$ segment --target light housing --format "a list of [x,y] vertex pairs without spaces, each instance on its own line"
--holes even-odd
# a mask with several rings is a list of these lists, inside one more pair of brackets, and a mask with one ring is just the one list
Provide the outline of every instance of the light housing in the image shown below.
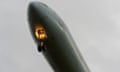
[[43,26],[41,25],[36,25],[35,28],[35,35],[36,39],[37,39],[41,41],[45,41],[47,39],[47,35]]

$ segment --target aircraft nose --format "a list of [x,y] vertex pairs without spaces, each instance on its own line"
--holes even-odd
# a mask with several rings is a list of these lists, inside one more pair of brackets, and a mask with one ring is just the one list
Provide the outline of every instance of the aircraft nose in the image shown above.
[[56,30],[61,31],[63,31],[63,26],[65,29],[64,24],[64,23],[58,15],[50,8],[46,5],[40,2],[32,2],[29,4],[28,11],[28,18],[30,27],[32,31],[33,34],[35,32],[33,31],[37,24],[38,27],[38,25],[42,25],[46,31],[48,36],[52,35],[55,31],[56,33]]
[[40,18],[45,17],[43,16],[47,14],[44,14],[46,7],[46,5],[40,2],[32,2],[29,4],[28,11],[29,21],[34,21],[34,22],[39,20]]

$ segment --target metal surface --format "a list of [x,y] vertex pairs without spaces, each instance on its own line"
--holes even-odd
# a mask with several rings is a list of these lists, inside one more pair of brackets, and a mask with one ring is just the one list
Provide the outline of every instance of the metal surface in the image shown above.
[[45,42],[44,41],[45,46],[44,46],[46,50],[43,50],[42,52],[45,57],[54,70],[56,72],[90,72],[79,51],[68,30],[64,23],[56,13],[50,8],[44,4],[39,2],[34,2],[30,3],[28,10],[28,18],[31,32],[34,39],[37,45],[39,45],[41,41],[37,39],[34,32],[35,32],[34,27],[35,29],[36,24],[38,24],[42,25],[45,29],[47,36],[47,38]]

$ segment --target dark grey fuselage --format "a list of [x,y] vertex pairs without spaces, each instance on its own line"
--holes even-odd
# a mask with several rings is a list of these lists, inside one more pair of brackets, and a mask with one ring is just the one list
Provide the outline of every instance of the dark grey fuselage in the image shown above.
[[47,37],[48,37],[45,44],[46,44],[46,48],[47,48],[46,50],[42,52],[44,56],[45,56],[47,60],[50,64],[54,70],[56,72],[90,72],[88,68],[83,59],[83,58],[78,50],[76,45],[71,36],[67,28],[64,23],[54,11],[44,4],[39,2],[33,2],[31,3],[30,4],[28,10],[28,16],[30,28],[31,32],[36,43],[37,44],[39,44],[39,40],[36,39],[34,32],[34,28],[36,24],[42,24],[40,25],[44,26],[46,33],[47,33]]

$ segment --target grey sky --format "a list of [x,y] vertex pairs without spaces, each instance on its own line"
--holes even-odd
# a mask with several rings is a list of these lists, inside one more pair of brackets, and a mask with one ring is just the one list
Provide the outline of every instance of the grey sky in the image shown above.
[[47,62],[42,55],[42,54],[38,53],[37,50],[36,46],[33,40],[29,31],[27,19],[27,9],[29,2],[34,1],[39,1],[45,3],[58,13],[57,14],[64,20],[64,21],[68,27],[83,56],[89,67],[91,71],[92,72],[120,72],[120,21],[120,1],[118,0],[0,0],[0,72],[53,72],[51,68]]

